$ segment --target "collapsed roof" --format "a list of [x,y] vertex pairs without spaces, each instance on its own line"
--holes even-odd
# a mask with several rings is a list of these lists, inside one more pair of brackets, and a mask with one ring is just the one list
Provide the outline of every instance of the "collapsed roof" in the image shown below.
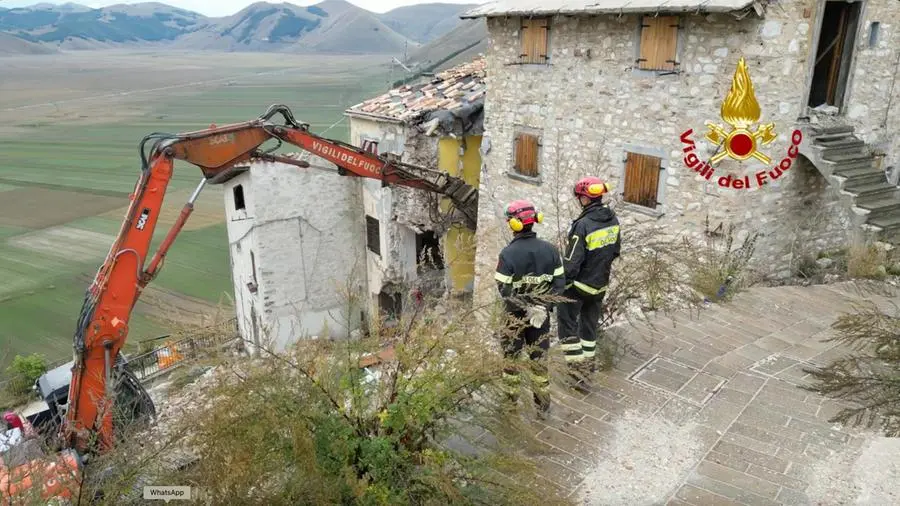
[[346,111],[348,115],[380,121],[386,121],[411,125],[425,125],[429,134],[439,131],[445,135],[480,135],[483,131],[483,107],[486,89],[485,79],[486,73],[486,61],[480,56],[472,61],[451,68],[436,74],[431,80],[402,86],[353,106]]

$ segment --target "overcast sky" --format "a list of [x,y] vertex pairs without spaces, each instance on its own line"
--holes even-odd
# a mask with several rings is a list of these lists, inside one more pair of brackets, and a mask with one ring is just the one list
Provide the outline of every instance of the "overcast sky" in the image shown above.
[[[254,0],[154,0],[163,3],[191,10],[209,16],[221,16],[233,14],[243,8],[255,2]],[[397,7],[431,2],[421,0],[348,0],[353,4],[371,11],[381,13]],[[86,0],[82,1],[74,0],[74,3],[95,7],[126,3],[140,3],[147,0]],[[9,8],[26,6],[38,3],[46,3],[39,0],[0,0],[0,6]],[[470,3],[475,4],[484,3],[485,0],[429,0],[433,2],[450,3]],[[322,0],[294,0],[289,3],[304,6],[318,3]],[[48,3],[62,4],[72,0],[53,0]],[[272,3],[282,3],[277,0],[268,0]]]

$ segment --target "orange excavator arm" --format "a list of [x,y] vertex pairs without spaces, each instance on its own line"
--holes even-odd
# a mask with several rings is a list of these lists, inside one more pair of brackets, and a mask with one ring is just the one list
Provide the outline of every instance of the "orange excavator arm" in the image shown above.
[[[63,432],[66,443],[80,451],[93,447],[95,435],[101,452],[113,446],[111,375],[116,357],[126,340],[131,312],[143,289],[158,273],[167,252],[193,210],[194,203],[206,183],[219,184],[235,176],[236,168],[254,159],[279,161],[301,167],[310,167],[308,162],[260,151],[260,146],[270,140],[288,143],[336,164],[339,174],[377,179],[386,184],[402,185],[445,195],[451,202],[458,217],[470,228],[474,228],[477,214],[477,190],[460,179],[441,172],[409,164],[311,133],[306,124],[297,123],[288,107],[274,104],[266,113],[255,120],[176,135],[152,133],[140,143],[141,173],[131,198],[131,202],[119,233],[87,292],[74,337],[74,363]],[[203,178],[149,263],[145,263],[176,159],[186,161],[201,168]],[[284,119],[283,125],[271,121],[278,114]],[[149,141],[154,141],[147,155],[145,148]]]

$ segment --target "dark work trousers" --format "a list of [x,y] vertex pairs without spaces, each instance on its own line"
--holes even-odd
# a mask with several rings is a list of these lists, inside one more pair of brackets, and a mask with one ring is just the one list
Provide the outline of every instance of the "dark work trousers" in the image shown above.
[[585,363],[592,363],[596,354],[597,337],[603,299],[606,292],[595,295],[588,295],[581,292],[574,287],[569,287],[562,296],[575,301],[561,303],[557,306],[558,316],[558,327],[560,343],[567,365],[574,366]]
[[[529,359],[529,366],[534,383],[534,400],[541,408],[549,403],[549,381],[548,360],[550,320],[552,316],[548,311],[548,315],[541,329],[514,320],[511,324],[510,335],[504,338],[502,344],[505,359],[518,359],[523,352],[527,353]],[[518,370],[513,368],[507,368],[502,372],[507,394],[516,399],[520,381]],[[524,314],[511,314],[513,318],[524,319]]]

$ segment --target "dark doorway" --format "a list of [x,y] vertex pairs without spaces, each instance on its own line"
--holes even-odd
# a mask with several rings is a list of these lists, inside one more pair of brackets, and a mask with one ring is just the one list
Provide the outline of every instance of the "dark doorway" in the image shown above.
[[824,9],[808,103],[811,108],[825,104],[842,109],[844,98],[847,88],[848,78],[851,72],[850,65],[860,16],[861,2],[827,1]]
[[401,295],[398,293],[388,293],[384,291],[379,293],[378,300],[379,308],[383,316],[388,320],[397,320],[401,317],[402,311],[402,304]]
[[444,269],[443,257],[441,251],[439,238],[431,231],[426,231],[416,235],[416,253],[418,269],[420,273],[423,269],[434,270],[439,270]]

